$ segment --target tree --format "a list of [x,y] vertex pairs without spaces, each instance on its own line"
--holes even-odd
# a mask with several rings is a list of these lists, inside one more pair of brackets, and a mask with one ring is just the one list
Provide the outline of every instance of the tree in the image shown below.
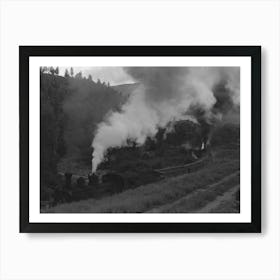
[[88,76],[88,80],[91,81],[93,81],[92,76],[90,73]]
[[55,71],[54,67],[51,66],[49,70],[52,75],[56,74],[55,73]]
[[82,79],[82,72],[81,71],[79,72],[75,75],[76,80],[77,79]]
[[64,77],[67,78],[70,76],[69,73],[68,69],[66,69],[65,72]]
[[43,198],[49,188],[56,186],[58,182],[57,177],[57,165],[60,159],[66,152],[66,147],[64,139],[64,129],[66,121],[66,116],[63,110],[63,101],[67,92],[67,84],[65,79],[59,79],[54,73],[54,67],[49,67],[51,68],[47,71],[53,75],[41,75],[40,78],[40,139],[41,172],[41,176],[40,181],[41,198]]
[[222,145],[224,146],[233,143],[239,143],[240,139],[240,130],[239,126],[233,124],[227,123],[226,124],[219,126],[215,128],[212,134],[211,142],[212,146],[217,146]]
[[74,75],[74,71],[72,66],[70,69],[70,74],[72,78]]
[[59,67],[56,67],[55,70],[55,74],[59,75]]
[[110,87],[110,83],[108,81],[107,86]]
[[49,69],[45,66],[41,66],[40,69],[40,73],[42,73],[42,74],[47,72],[48,70]]

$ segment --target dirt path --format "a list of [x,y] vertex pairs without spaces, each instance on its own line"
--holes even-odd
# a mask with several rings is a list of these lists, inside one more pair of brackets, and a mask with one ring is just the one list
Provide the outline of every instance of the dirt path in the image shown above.
[[196,211],[194,212],[201,213],[206,213],[215,212],[215,209],[219,208],[219,206],[227,202],[231,202],[233,199],[233,197],[239,189],[240,187],[240,185],[236,185],[228,191],[223,194],[224,195],[217,196],[217,198],[213,201],[210,202],[203,207],[199,209]]
[[[196,200],[200,197],[210,194],[214,198],[209,198],[209,200],[203,201],[197,201],[193,206],[194,209],[186,212],[193,212],[191,213],[201,212],[208,213],[215,208],[224,201],[231,199],[238,189],[240,184],[236,185],[236,184],[230,187],[222,193],[215,193],[216,188],[220,185],[225,184],[229,182],[241,173],[237,171],[225,177],[219,181],[211,185],[205,186],[196,190],[185,196],[177,200],[172,202],[149,210],[148,213],[159,213],[170,212],[170,209],[177,209],[184,208],[184,205],[188,205],[192,202]],[[184,210],[181,211],[184,212]],[[178,211],[173,211],[176,212]]]

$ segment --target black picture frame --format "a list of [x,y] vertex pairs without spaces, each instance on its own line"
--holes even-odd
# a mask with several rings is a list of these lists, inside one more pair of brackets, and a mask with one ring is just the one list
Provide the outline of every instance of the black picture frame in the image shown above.
[[[202,233],[232,233],[237,232],[241,233],[252,232],[257,233],[261,232],[261,46],[19,46],[19,98],[20,134],[20,232],[23,233],[62,233],[84,233],[88,232],[97,233]],[[32,56],[247,56],[251,58],[251,138],[251,223],[31,223],[29,220],[29,58]]]

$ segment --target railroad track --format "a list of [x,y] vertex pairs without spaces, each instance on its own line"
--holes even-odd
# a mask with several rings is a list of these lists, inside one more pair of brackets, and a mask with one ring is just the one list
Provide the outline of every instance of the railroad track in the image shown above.
[[165,177],[173,176],[179,174],[186,173],[190,173],[195,171],[202,167],[210,160],[211,160],[211,157],[207,156],[196,161],[188,164],[178,166],[168,167],[160,169],[155,169],[156,172]]

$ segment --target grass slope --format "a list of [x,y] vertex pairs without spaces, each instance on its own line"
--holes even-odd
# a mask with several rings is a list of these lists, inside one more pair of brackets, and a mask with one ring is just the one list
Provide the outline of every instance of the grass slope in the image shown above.
[[[221,205],[214,207],[209,207],[213,202],[213,204],[221,198],[235,187],[239,186],[240,178],[240,172],[238,171],[209,186],[209,184],[172,203],[164,205],[160,207],[151,210],[148,212],[155,213],[193,213],[198,212],[202,213],[215,212],[221,212],[215,209]],[[224,201],[222,209],[226,210],[222,213],[237,212],[233,209],[225,208],[226,204]],[[231,197],[229,202],[228,200],[227,203],[232,203],[233,199]]]
[[220,158],[197,172],[183,175],[163,180],[159,182],[141,186],[135,189],[131,189],[121,193],[98,200],[90,199],[82,201],[59,205],[53,208],[47,210],[48,212],[65,213],[142,213],[159,206],[173,202],[194,191],[213,184],[227,176],[239,170],[239,159],[231,159],[231,160]]

